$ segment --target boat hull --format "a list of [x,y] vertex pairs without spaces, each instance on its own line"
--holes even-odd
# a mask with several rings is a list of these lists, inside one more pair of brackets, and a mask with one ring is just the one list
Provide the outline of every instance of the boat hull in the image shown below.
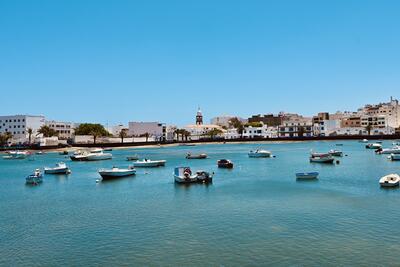
[[323,163],[330,164],[334,163],[334,159],[332,158],[327,158],[329,159],[323,158],[310,158],[310,162],[313,163]]
[[147,168],[156,167],[160,167],[165,166],[166,162],[167,161],[152,161],[150,162],[137,162],[133,163],[134,168],[135,167],[144,168],[149,167]]
[[201,154],[203,155],[196,155],[190,156],[186,156],[186,159],[206,159],[207,157],[207,155],[205,155]]
[[55,169],[49,168],[50,169],[45,168],[44,171],[45,174],[69,174],[70,172],[69,168],[67,167],[65,168],[53,168]]
[[319,174],[320,173],[314,172],[310,173],[296,173],[296,179],[302,180],[302,179],[306,180],[313,179],[317,179]]
[[103,171],[99,171],[99,173],[103,180],[115,179],[125,177],[132,176],[136,174],[136,171],[134,170],[130,170],[132,171],[121,172]]

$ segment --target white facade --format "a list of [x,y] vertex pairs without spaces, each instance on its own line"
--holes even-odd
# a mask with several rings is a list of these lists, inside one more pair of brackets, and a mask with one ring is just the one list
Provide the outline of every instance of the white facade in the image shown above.
[[29,141],[29,136],[27,131],[30,127],[33,131],[31,138],[32,142],[38,133],[39,128],[45,124],[45,116],[21,115],[14,115],[12,116],[0,116],[0,133],[10,132],[13,136],[11,142],[14,143],[21,144],[25,143]]
[[200,125],[187,125],[184,129],[188,131],[190,133],[189,140],[197,140],[201,139],[208,138],[207,133],[212,130],[214,129],[218,129],[224,132],[225,132],[221,126],[217,125],[209,124],[210,125],[204,124]]
[[69,139],[73,137],[74,131],[74,124],[70,122],[64,122],[56,121],[52,120],[54,121],[46,121],[45,124],[50,128],[56,131],[58,134],[59,139]]
[[314,136],[314,131],[311,118],[304,118],[295,114],[291,114],[291,115],[290,119],[285,119],[285,120],[282,125],[278,127],[278,133],[279,137],[310,137]]
[[243,132],[243,137],[246,138],[255,138],[259,137],[264,138],[277,138],[278,136],[278,127],[269,127],[266,125],[264,125],[260,127],[255,127],[249,126],[245,127],[245,128]]
[[153,137],[157,140],[165,140],[166,138],[166,128],[165,124],[157,122],[129,122],[129,133],[127,133],[131,136],[137,137],[145,135],[147,132],[149,135],[149,137]]
[[339,119],[336,119],[332,120],[323,120],[318,123],[319,124],[314,124],[314,134],[317,136],[329,136],[336,132],[341,126],[341,122]]

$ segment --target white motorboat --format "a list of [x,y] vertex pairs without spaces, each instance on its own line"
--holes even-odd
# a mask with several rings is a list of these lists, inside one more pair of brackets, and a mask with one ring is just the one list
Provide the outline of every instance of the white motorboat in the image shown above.
[[203,153],[199,154],[193,154],[189,153],[186,155],[186,159],[206,159],[208,157],[207,154]]
[[70,158],[74,161],[90,161],[107,160],[112,159],[112,154],[110,153],[103,153],[105,152],[101,149],[94,149],[88,152],[86,151],[78,151],[73,154]]
[[103,153],[105,152],[101,149],[96,149],[91,151],[89,151],[91,152],[87,155],[86,160],[89,161],[107,160],[112,159],[112,154],[110,153]]
[[57,163],[55,167],[51,168],[49,167],[45,167],[44,169],[44,173],[47,174],[69,174],[71,172],[70,170],[65,163],[61,162],[59,163]]
[[339,150],[335,150],[333,149],[329,151],[328,154],[329,154],[336,157],[341,157],[343,156],[343,152]]
[[318,172],[310,172],[306,173],[296,173],[296,179],[317,179],[319,174]]
[[377,150],[377,154],[400,154],[400,146],[395,146],[391,148],[379,149]]
[[30,152],[26,151],[9,151],[6,156],[3,156],[3,159],[24,159],[28,157],[30,154],[31,156]]
[[358,142],[362,143],[366,143],[370,142],[366,139],[362,139],[364,140],[361,140]]
[[174,171],[174,179],[176,183],[184,184],[191,183],[211,183],[213,178],[213,173],[211,173],[204,171],[200,170],[198,171],[194,174],[192,174],[190,167],[176,167]]
[[165,166],[166,162],[166,160],[158,160],[142,159],[144,160],[139,160],[133,163],[133,166],[136,167],[156,167]]
[[391,153],[390,158],[392,161],[396,161],[400,160],[400,154],[392,154]]
[[111,169],[101,169],[98,171],[102,178],[104,180],[117,178],[131,176],[136,174],[136,170],[132,167],[125,169],[114,167]]
[[371,144],[367,144],[366,147],[368,149],[378,149],[382,148],[382,145],[378,143],[369,143]]
[[38,151],[34,154],[39,155],[41,155],[46,154],[42,151]]
[[139,160],[139,157],[136,153],[135,155],[129,156],[127,156],[127,160],[130,161],[135,161]]
[[27,184],[31,184],[35,185],[41,183],[43,181],[42,178],[42,174],[40,170],[41,169],[36,169],[33,174],[30,175],[26,177],[26,182]]
[[383,187],[394,187],[399,186],[400,180],[400,176],[397,174],[390,174],[383,177],[379,180],[380,185]]
[[329,154],[317,153],[312,153],[310,157],[310,162],[317,163],[333,163],[334,161],[334,160],[333,156]]
[[258,149],[254,151],[252,149],[248,154],[248,156],[252,158],[264,158],[271,157],[272,153],[270,151],[261,149]]

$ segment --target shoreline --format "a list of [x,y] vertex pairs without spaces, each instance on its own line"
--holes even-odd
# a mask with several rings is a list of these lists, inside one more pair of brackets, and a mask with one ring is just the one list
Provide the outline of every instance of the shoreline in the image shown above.
[[304,137],[282,138],[264,138],[242,139],[217,139],[213,140],[209,139],[181,141],[167,142],[155,142],[121,143],[108,143],[86,144],[75,144],[70,146],[58,147],[60,146],[42,147],[36,146],[26,147],[22,147],[0,148],[0,153],[4,153],[11,150],[26,150],[34,152],[36,151],[57,152],[68,150],[74,150],[96,148],[111,148],[117,150],[136,148],[146,148],[169,147],[180,146],[222,144],[258,144],[275,143],[273,144],[286,143],[306,142],[315,141],[354,141],[366,139],[371,140],[400,140],[400,134],[395,135],[353,136],[340,136],[318,137]]

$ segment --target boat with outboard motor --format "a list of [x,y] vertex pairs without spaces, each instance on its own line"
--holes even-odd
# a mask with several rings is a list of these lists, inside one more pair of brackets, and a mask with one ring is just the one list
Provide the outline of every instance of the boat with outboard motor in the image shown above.
[[207,154],[203,153],[197,154],[192,154],[189,152],[188,154],[187,152],[186,159],[206,159],[208,157]]
[[334,161],[334,159],[332,155],[328,153],[311,153],[310,159],[309,157],[310,162],[315,163],[333,163]]
[[212,183],[213,175],[215,173],[210,173],[202,170],[198,170],[195,174],[192,174],[190,167],[176,167],[174,171],[174,178],[175,182],[180,184],[199,183]]
[[41,178],[43,177],[41,172],[40,169],[36,169],[33,174],[27,176],[26,179],[26,184],[29,184],[36,185],[40,183],[42,183],[43,179]]
[[377,149],[382,148],[382,144],[376,143],[371,143],[366,145],[366,149]]
[[221,159],[217,161],[217,164],[219,168],[223,168],[232,169],[234,167],[233,162],[227,159]]
[[142,159],[144,160],[139,160],[133,163],[133,166],[136,167],[156,167],[165,166],[166,162],[166,160],[158,160]]
[[68,174],[72,172],[70,170],[64,162],[58,162],[55,167],[51,168],[52,167],[45,167],[44,169],[44,173],[47,174]]
[[264,158],[271,157],[272,153],[270,151],[261,149],[256,149],[258,150],[251,150],[248,154],[249,157],[252,158]]
[[378,154],[400,154],[400,146],[394,146],[391,148],[383,148],[385,149],[380,148],[375,151]]
[[388,174],[390,175],[383,176],[379,181],[379,185],[380,183],[381,187],[394,187],[399,186],[400,182],[400,176],[397,174]]
[[24,159],[31,155],[31,153],[27,151],[9,151],[5,153],[8,155],[3,156],[3,159]]
[[111,169],[101,169],[98,171],[103,180],[113,179],[118,178],[130,176],[137,174],[136,173],[135,167],[131,166],[126,169],[125,169],[114,167]]
[[75,152],[71,157],[70,155],[71,160],[76,161],[90,161],[107,160],[112,159],[112,154],[110,153],[104,153],[104,151],[103,150],[98,148],[99,149],[95,149],[88,151],[79,151]]

